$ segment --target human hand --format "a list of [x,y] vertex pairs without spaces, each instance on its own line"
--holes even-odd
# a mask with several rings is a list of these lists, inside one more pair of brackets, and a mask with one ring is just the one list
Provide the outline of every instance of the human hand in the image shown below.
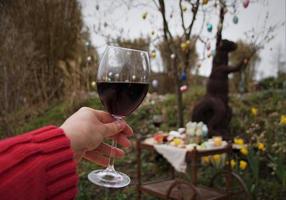
[[127,137],[133,135],[132,129],[128,126],[126,122],[122,120],[116,121],[109,113],[102,111],[91,109],[93,108],[83,107],[71,116],[63,123],[61,127],[64,131],[66,135],[71,141],[71,147],[75,154],[75,158],[78,162],[82,156],[83,157],[98,164],[103,166],[107,166],[109,160],[109,156],[118,157],[124,156],[124,151],[118,148],[111,147],[110,145],[103,143],[103,139],[110,138],[116,139],[118,144],[122,145],[124,147],[130,147],[130,142]]

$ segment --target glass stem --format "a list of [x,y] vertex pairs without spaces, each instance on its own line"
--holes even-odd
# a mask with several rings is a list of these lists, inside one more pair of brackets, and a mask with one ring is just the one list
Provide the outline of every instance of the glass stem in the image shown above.
[[115,171],[114,164],[114,159],[115,161],[114,157],[111,156],[112,150],[113,148],[117,148],[117,141],[118,140],[114,139],[112,141],[111,149],[109,157],[109,162],[107,167],[106,170],[111,171]]
[[[111,149],[109,157],[109,162],[107,167],[106,170],[114,172],[116,172],[116,171],[114,167],[114,162],[115,158],[111,156],[112,150],[113,148],[117,148],[117,141],[116,137],[115,139],[116,135],[112,141]],[[122,117],[120,116],[112,115],[114,119],[115,118],[117,120],[122,120]]]

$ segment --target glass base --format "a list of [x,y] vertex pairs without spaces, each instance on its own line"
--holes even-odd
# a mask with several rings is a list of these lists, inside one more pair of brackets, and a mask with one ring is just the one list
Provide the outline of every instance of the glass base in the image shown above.
[[89,173],[88,175],[88,179],[93,183],[100,186],[111,188],[121,188],[126,186],[129,185],[130,181],[130,179],[126,174],[119,172],[111,170],[106,169],[102,169],[100,170],[95,170]]

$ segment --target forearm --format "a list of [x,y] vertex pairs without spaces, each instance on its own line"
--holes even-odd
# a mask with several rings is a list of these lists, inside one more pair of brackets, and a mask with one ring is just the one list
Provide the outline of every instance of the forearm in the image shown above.
[[39,200],[44,199],[74,199],[76,192],[77,179],[76,170],[76,165],[73,159],[73,153],[70,147],[70,142],[61,129],[53,126],[49,126],[28,133],[4,140],[0,142],[0,195],[2,200],[11,199],[19,199],[23,200],[30,199],[28,200],[35,199]]

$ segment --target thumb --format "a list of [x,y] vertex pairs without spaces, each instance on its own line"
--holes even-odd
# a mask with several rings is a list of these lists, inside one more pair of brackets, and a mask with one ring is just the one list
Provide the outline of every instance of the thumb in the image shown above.
[[126,124],[124,121],[121,120],[117,120],[111,123],[104,124],[105,128],[104,137],[110,137],[119,133],[125,128]]

